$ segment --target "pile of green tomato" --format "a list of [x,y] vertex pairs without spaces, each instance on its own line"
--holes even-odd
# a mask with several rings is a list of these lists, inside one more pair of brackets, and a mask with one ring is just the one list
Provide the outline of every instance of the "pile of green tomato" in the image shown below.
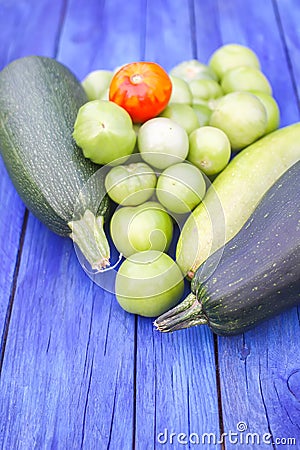
[[217,49],[212,55],[207,65],[195,60],[185,61],[175,66],[169,73],[172,84],[172,93],[167,106],[159,115],[142,123],[133,123],[127,111],[108,99],[109,86],[114,72],[102,70],[93,71],[81,82],[90,100],[79,111],[74,128],[74,138],[83,151],[85,156],[98,164],[105,165],[109,168],[105,180],[106,191],[111,199],[118,205],[110,221],[111,238],[116,248],[125,258],[119,268],[116,278],[115,292],[119,304],[127,311],[145,316],[156,317],[177,304],[183,295],[185,274],[167,252],[173,237],[174,223],[185,219],[204,199],[210,182],[226,167],[233,155],[264,135],[278,128],[280,120],[279,109],[273,96],[270,83],[261,70],[257,55],[250,48],[236,44],[228,44]]

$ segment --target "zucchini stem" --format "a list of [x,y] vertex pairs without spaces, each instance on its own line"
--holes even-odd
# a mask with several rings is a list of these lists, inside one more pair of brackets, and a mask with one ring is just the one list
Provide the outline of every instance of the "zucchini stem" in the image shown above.
[[159,331],[164,332],[170,332],[198,325],[202,325],[207,324],[207,319],[203,311],[202,306],[197,297],[194,293],[190,293],[180,304],[165,313],[160,316],[155,320],[154,325]]
[[104,218],[100,214],[97,218],[90,210],[86,210],[81,218],[77,220],[70,221],[68,225],[72,231],[70,236],[74,243],[77,244],[82,253],[90,264],[92,269],[100,272],[110,265],[110,248],[103,228],[104,222]]

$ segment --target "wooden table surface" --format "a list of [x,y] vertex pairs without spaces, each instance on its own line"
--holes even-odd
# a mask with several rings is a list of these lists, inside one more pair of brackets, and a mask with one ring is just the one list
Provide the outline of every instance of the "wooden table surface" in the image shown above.
[[[295,308],[238,337],[216,338],[206,326],[165,335],[153,330],[152,321],[125,313],[118,305],[113,295],[103,290],[86,275],[78,261],[71,240],[54,235],[25,209],[0,160],[0,327],[1,349],[0,412],[0,448],[6,450],[136,449],[140,450],[193,448],[210,449],[300,449],[300,326],[299,309]],[[81,80],[89,71],[102,68],[113,69],[124,63],[139,60],[151,60],[160,63],[167,71],[183,60],[196,58],[205,63],[216,48],[225,43],[234,42],[250,46],[260,58],[263,71],[272,83],[274,94],[281,108],[281,127],[299,120],[300,72],[300,0],[138,0],[125,2],[121,0],[0,0],[0,69],[16,58],[31,54],[51,56],[66,64]],[[227,432],[221,444],[220,435]]]

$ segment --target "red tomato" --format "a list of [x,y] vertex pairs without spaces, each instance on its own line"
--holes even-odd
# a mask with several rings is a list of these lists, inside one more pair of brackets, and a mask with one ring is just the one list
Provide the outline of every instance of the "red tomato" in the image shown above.
[[109,99],[122,107],[128,112],[135,123],[141,123],[156,116],[165,109],[169,101],[172,90],[172,84],[168,75],[160,65],[152,62],[134,62],[123,66],[113,77],[110,86],[109,95]]

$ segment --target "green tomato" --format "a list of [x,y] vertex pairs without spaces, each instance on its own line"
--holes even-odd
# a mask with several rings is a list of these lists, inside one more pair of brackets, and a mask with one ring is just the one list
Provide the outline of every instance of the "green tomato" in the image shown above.
[[199,124],[198,117],[196,113],[191,106],[186,104],[175,103],[173,104],[169,104],[160,115],[160,117],[166,117],[171,119],[183,127],[189,135],[192,131],[200,126]]
[[177,214],[184,214],[188,213],[198,205],[204,197],[206,189],[206,185],[205,180],[200,170],[192,164],[184,162],[172,166],[164,170],[159,177],[157,183],[156,194],[159,201],[164,206],[170,211]]
[[113,75],[113,71],[103,70],[96,70],[91,72],[86,76],[82,82],[82,85],[87,95],[89,101],[103,99],[103,97],[107,91]]
[[212,79],[216,80],[217,76],[211,68],[195,59],[183,61],[171,69],[170,75],[178,77],[184,79],[188,83],[193,80],[198,79]]
[[174,103],[192,104],[192,94],[189,86],[187,82],[181,78],[177,77],[171,75],[170,77],[172,84],[172,91],[171,96],[169,102],[169,104]]
[[188,139],[188,135],[184,128],[171,119],[163,117],[157,117],[147,121],[140,127],[138,135],[138,147],[144,161],[154,167],[159,169],[163,169],[184,160],[188,153],[189,142]]
[[267,134],[275,130],[279,127],[280,123],[280,110],[278,105],[276,101],[272,96],[262,92],[255,91],[251,91],[262,103],[264,106],[266,110],[267,116],[267,126],[264,134]]
[[133,254],[129,259],[124,261],[120,267],[116,277],[115,290],[117,300],[120,305],[125,311],[147,317],[155,317],[165,312],[178,303],[182,296],[184,288],[184,283],[182,274],[178,266],[172,258],[166,254],[153,250]]
[[212,55],[209,61],[209,66],[211,70],[213,70],[219,79],[222,79],[225,73],[229,70],[239,66],[250,66],[255,68],[260,69],[260,63],[258,58],[256,54],[249,48],[245,46],[238,44],[227,44],[218,48]]
[[173,234],[173,222],[170,216],[158,202],[147,202],[136,207],[125,207],[117,209],[113,215],[110,224],[110,228],[111,236],[115,246],[120,253],[127,257],[137,252],[149,250],[167,251],[171,242]]
[[100,100],[101,100],[109,101],[109,86],[102,94],[100,98]]
[[133,206],[138,205],[148,200],[153,195],[157,180],[154,172],[152,168],[143,162],[138,162],[126,165],[122,165],[114,167],[107,173],[105,180],[105,185],[107,193],[113,201],[124,206]]
[[200,128],[201,127],[209,124],[209,121],[212,113],[212,109],[206,105],[202,104],[193,104],[192,107],[195,112],[197,115],[199,123]]
[[95,163],[104,165],[106,164],[113,165],[122,164],[127,160],[134,150],[136,139],[136,135],[132,125],[131,116],[122,108],[113,102],[101,100],[94,100],[85,104],[79,109],[75,123],[74,128],[73,136],[78,146],[82,148],[85,157],[90,159]]
[[224,75],[222,79],[221,85],[223,90],[225,94],[236,91],[252,91],[254,90],[263,92],[267,94],[272,95],[272,88],[268,80],[264,74],[258,69],[252,67],[246,66],[240,66],[227,71]]
[[194,80],[190,82],[190,88],[192,92],[193,98],[193,104],[207,104],[211,100],[219,98],[223,95],[223,91],[220,85],[217,81],[209,79],[201,79],[199,80]]
[[133,123],[133,128],[135,132],[136,136],[136,141],[135,146],[133,152],[134,158],[134,162],[136,162],[137,161],[135,157],[137,153],[138,155],[139,153],[138,147],[138,143],[137,139],[139,130],[141,126],[141,123]]
[[216,174],[222,171],[229,162],[231,154],[231,149],[230,142],[226,134],[221,130],[217,128],[209,126],[204,126],[193,131],[189,137],[190,145],[189,149],[188,160],[204,172],[208,176]]
[[218,102],[211,116],[209,124],[214,127],[220,128],[228,137],[233,150],[240,150],[253,142],[262,136],[265,132],[267,125],[267,115],[266,110],[261,101],[254,95],[248,92],[233,92],[222,97]]

